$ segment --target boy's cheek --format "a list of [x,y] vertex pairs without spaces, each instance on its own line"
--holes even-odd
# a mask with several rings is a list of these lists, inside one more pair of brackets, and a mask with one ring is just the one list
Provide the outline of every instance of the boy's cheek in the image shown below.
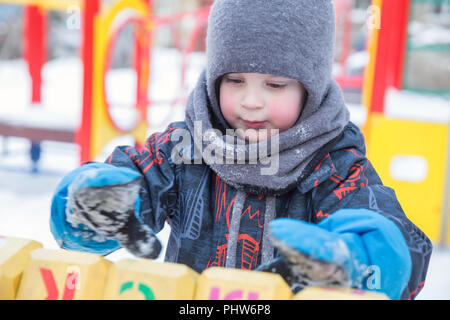
[[234,107],[235,103],[233,98],[232,95],[228,94],[226,93],[228,92],[221,92],[220,97],[220,108],[224,117],[229,117],[233,116],[234,112]]
[[300,108],[296,105],[289,105],[278,103],[280,104],[275,104],[270,107],[270,117],[272,124],[281,130],[286,130],[290,128],[290,127],[294,125],[300,113]]

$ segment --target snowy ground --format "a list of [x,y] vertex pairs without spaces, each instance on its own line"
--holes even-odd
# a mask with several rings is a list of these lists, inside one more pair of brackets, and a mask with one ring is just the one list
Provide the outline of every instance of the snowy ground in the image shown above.
[[[31,173],[31,166],[29,156],[29,141],[19,138],[0,138],[0,235],[28,238],[40,241],[47,249],[58,248],[49,230],[49,220],[51,199],[56,186],[65,174],[78,166],[78,151],[76,146],[72,144],[52,142],[42,142],[43,149],[39,173]],[[44,105],[31,107],[27,104],[29,87],[25,66],[22,61],[0,62],[0,120],[7,120],[17,123],[32,123],[37,126],[56,127],[64,126],[74,128],[78,125],[80,105],[80,62],[76,59],[57,61],[48,64],[44,70]],[[436,248],[433,253],[426,282],[419,299],[450,299],[450,248]],[[158,62],[153,65],[153,75],[159,81],[153,81],[150,93],[152,100],[167,100],[173,97],[173,92],[179,92],[177,73],[179,62],[173,52],[166,52],[157,58]],[[112,99],[120,105],[129,103],[133,98],[128,92],[134,92],[134,82],[128,71],[119,71],[113,73],[107,83],[107,87]],[[182,106],[170,108],[165,104],[151,108],[149,118],[153,130],[161,130],[167,122],[184,118]],[[202,67],[204,60],[200,57],[194,57],[188,76],[189,88],[194,85],[199,71]],[[359,125],[364,121],[364,110],[357,106],[351,106],[352,119]],[[435,103],[442,122],[442,113],[448,120],[448,104],[443,105],[441,100]],[[123,250],[119,250],[106,258],[113,261],[132,256]],[[129,139],[125,137],[117,140],[105,149],[105,155],[117,144],[126,144]],[[167,226],[159,235],[162,241],[166,242],[170,231]],[[404,98],[393,92],[389,98],[400,102]],[[418,118],[415,112],[411,117]]]

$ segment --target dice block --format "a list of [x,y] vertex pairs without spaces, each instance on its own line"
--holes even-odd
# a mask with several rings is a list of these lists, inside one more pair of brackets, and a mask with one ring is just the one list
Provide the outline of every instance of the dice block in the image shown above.
[[196,300],[276,300],[291,299],[292,292],[287,284],[280,275],[271,273],[250,271],[217,267],[206,269],[199,277],[196,294]]
[[194,298],[198,274],[186,265],[170,263],[161,263],[148,259],[131,260],[133,259],[124,259],[115,263],[110,269],[104,298],[116,300],[178,300],[180,299],[189,300]]
[[17,299],[22,300],[81,300],[102,299],[109,267],[112,263],[95,254],[63,250],[36,249],[30,253],[30,259],[28,265],[25,270],[18,290]]
[[15,299],[21,277],[28,261],[30,252],[34,250],[43,247],[41,243],[31,240],[26,239],[0,236],[0,300],[11,300]]
[[293,298],[295,300],[389,300],[389,298],[384,294],[376,292],[356,289],[348,288],[337,287],[317,286],[312,287],[308,287],[302,290],[296,294]]

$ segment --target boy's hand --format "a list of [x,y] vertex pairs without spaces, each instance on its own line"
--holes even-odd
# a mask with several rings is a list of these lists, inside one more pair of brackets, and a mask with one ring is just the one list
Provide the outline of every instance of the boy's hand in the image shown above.
[[142,179],[139,173],[130,169],[105,164],[103,167],[83,171],[73,180],[68,189],[67,220],[75,227],[82,225],[109,239],[115,239],[125,248],[138,257],[154,259],[158,256],[162,248],[161,244],[151,229],[140,221],[136,216],[139,212],[140,199],[139,194]]
[[281,218],[273,221],[270,225],[273,245],[278,249],[282,257],[259,267],[258,270],[276,272],[282,275],[289,284],[294,292],[307,286],[318,285],[336,285],[350,287],[361,287],[365,269],[366,258],[364,252],[360,252],[360,248],[356,248],[358,243],[353,242],[353,237],[349,237],[323,229],[318,225],[288,218]]
[[392,299],[400,299],[403,291],[405,290],[411,274],[412,263],[408,247],[403,235],[395,223],[376,211],[362,208],[345,208],[337,211],[317,224],[309,223],[297,220],[284,218],[271,221],[270,228],[274,245],[279,251],[282,257],[257,268],[260,270],[280,273],[291,286],[294,291],[308,285],[322,285],[331,284],[373,290],[385,293]]

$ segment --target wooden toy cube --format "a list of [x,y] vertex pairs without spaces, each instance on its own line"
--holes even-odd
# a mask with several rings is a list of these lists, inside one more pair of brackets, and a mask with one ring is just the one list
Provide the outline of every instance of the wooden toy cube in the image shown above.
[[293,298],[295,300],[389,300],[389,298],[384,294],[376,292],[356,289],[339,287],[325,286],[314,286],[305,288],[296,294]]
[[31,240],[19,238],[7,237],[0,236],[0,300],[11,300],[15,299],[20,280],[23,272],[27,264],[29,257],[31,251],[42,247],[41,243]]
[[24,272],[17,296],[17,299],[24,300],[39,300],[43,299],[50,300],[79,300],[102,299],[104,292],[105,283],[108,269],[112,263],[95,254],[63,250],[38,249],[31,252],[29,264]]
[[196,300],[277,300],[290,299],[292,296],[292,292],[287,284],[279,274],[243,270],[217,267],[213,267],[206,270],[200,275],[197,287]]
[[166,300],[193,299],[198,275],[195,271],[185,265],[172,263],[162,263],[147,259],[134,260],[130,259],[126,259],[117,262],[111,267],[108,278],[105,293],[105,299],[124,300]]

